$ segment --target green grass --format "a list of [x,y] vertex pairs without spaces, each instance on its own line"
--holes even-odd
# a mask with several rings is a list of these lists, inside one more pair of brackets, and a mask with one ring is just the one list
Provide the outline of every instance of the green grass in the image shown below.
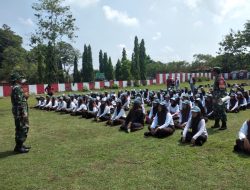
[[[90,120],[81,119],[67,115],[62,115],[55,113],[30,109],[30,130],[27,143],[32,146],[30,153],[21,155],[11,154],[14,147],[14,122],[11,113],[10,98],[2,98],[0,102],[0,190],[12,189],[27,190],[42,189],[40,190],[71,189],[190,189],[248,189],[250,184],[249,178],[250,172],[250,156],[231,152],[239,129],[244,121],[249,118],[250,110],[243,111],[238,114],[228,114],[228,130],[224,131],[210,130],[213,120],[206,123],[209,133],[208,142],[202,147],[193,147],[179,144],[181,130],[177,130],[173,136],[164,139],[148,138],[143,138],[143,133],[148,129],[129,134],[118,131],[118,127],[111,128],[99,123],[94,123]],[[30,105],[34,105],[35,101],[32,96],[29,100]],[[159,89],[165,86],[152,86],[150,89]]]

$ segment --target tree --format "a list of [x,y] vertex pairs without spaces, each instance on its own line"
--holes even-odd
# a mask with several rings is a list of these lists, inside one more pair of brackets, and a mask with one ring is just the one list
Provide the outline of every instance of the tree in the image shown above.
[[108,56],[106,52],[104,52],[103,59],[103,72],[105,76],[106,80],[107,79],[108,69]]
[[122,57],[121,62],[128,60],[127,59],[127,55],[126,50],[127,49],[123,48],[122,53]]
[[46,70],[46,76],[45,74],[46,78],[45,81],[49,84],[54,83],[52,82],[58,81],[57,76],[57,69],[54,63],[55,61],[53,54],[54,56],[54,47],[53,47],[51,42],[48,43],[47,53],[45,61],[46,67],[45,72]]
[[[64,0],[38,0],[38,3],[34,3],[32,6],[35,12],[35,16],[37,19],[37,25],[38,27],[34,34],[31,35],[31,45],[42,44],[50,44],[49,50],[54,50],[50,54],[49,60],[50,59],[54,61],[46,61],[53,65],[46,64],[46,70],[49,70],[49,68],[53,68],[55,71],[51,72],[50,75],[53,74],[56,76],[50,76],[54,79],[56,79],[62,82],[64,77],[65,67],[63,72],[61,68],[64,62],[60,56],[57,56],[56,45],[64,39],[68,38],[72,41],[76,37],[74,33],[78,29],[75,25],[75,19],[70,11],[70,6],[63,6]],[[69,70],[66,70],[66,75],[69,79]],[[73,60],[71,63],[73,64]],[[50,80],[52,79],[47,79]]]
[[75,56],[74,61],[74,65],[73,80],[74,83],[80,82],[80,77],[78,69],[78,59],[76,55]]
[[103,54],[101,49],[99,52],[99,72],[102,73],[104,72],[103,57]]
[[107,69],[106,74],[107,72],[106,79],[109,80],[113,80],[114,78],[113,74],[114,70],[113,72],[113,67],[111,57],[109,57],[107,67]]
[[134,50],[132,56],[132,61],[131,72],[132,76],[135,80],[139,80],[140,78],[140,70],[139,55],[139,48],[138,39],[136,35],[134,42]]
[[43,83],[44,81],[44,74],[45,76],[44,69],[44,58],[41,52],[40,54],[39,52],[37,60],[38,61],[37,70],[38,77],[37,82],[39,83]]
[[120,60],[118,59],[115,69],[115,79],[117,80],[121,80],[122,72],[122,68]]
[[75,25],[75,19],[72,14],[69,6],[63,6],[64,0],[38,0],[38,3],[33,3],[32,7],[35,11],[35,18],[36,16],[38,23],[37,21],[38,28],[35,32],[35,34],[32,34],[31,39],[31,44],[39,44],[44,42],[45,40],[45,43],[50,41],[52,43],[51,45],[55,47],[56,43],[60,41],[63,37],[67,37],[68,39],[72,40],[76,37],[74,33],[77,29]]
[[82,57],[82,78],[83,82],[89,82],[94,80],[94,73],[92,59],[92,55],[91,46],[84,45],[84,51]]
[[131,62],[129,60],[125,60],[124,62],[123,60],[121,67],[122,73],[120,79],[121,80],[126,80],[128,81],[132,79],[131,70]]
[[94,75],[93,62],[92,55],[91,46],[89,45],[87,49],[87,55],[88,69],[88,75],[89,81],[93,81],[94,79]]
[[146,53],[144,39],[142,39],[140,44],[139,51],[139,57],[140,73],[140,79],[142,80],[146,80]]

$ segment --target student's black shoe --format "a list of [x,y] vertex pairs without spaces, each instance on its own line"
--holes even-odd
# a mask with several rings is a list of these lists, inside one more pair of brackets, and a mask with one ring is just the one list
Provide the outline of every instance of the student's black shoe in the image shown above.
[[31,146],[29,146],[23,145],[22,147],[26,149],[31,149]]
[[240,150],[237,145],[234,145],[234,151],[236,152],[240,152]]
[[219,121],[220,120],[215,120],[215,124],[210,128],[220,128]]
[[151,132],[145,132],[144,135],[144,137],[148,137],[152,136]]
[[218,129],[220,130],[226,130],[227,128],[225,125],[223,128],[223,126]]
[[24,147],[18,148],[20,147],[15,147],[14,152],[19,153],[28,153],[29,151],[29,149],[25,149]]

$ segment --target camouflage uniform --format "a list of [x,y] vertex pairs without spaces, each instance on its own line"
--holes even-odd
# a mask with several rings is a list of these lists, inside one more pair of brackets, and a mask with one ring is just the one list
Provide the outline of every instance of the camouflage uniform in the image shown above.
[[29,129],[28,110],[27,98],[20,84],[17,84],[15,79],[19,77],[19,75],[14,75],[14,77],[12,76],[14,79],[12,79],[13,84],[11,96],[12,108],[12,112],[14,117],[16,130],[15,134],[15,138],[16,144],[15,151],[21,152],[19,150],[24,147],[23,143],[25,142]]
[[222,74],[217,74],[215,80],[213,87],[213,111],[215,120],[215,124],[213,128],[218,128],[220,127],[219,122],[221,119],[222,123],[222,127],[223,129],[227,128],[226,125],[227,118],[226,111],[226,106],[224,102],[222,105],[220,105],[218,104],[219,100],[224,97],[227,96],[226,89],[226,87],[222,88],[219,85],[220,82],[224,82],[225,85],[225,83],[224,78],[220,75]]

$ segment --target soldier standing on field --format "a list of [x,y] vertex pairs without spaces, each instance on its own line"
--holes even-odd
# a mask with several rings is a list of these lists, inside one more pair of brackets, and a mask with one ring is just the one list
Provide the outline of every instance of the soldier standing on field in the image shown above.
[[25,78],[24,80],[18,73],[12,73],[11,76],[12,90],[11,94],[12,110],[15,122],[15,137],[16,145],[14,149],[14,152],[21,153],[28,153],[30,148],[24,145],[25,140],[26,140],[29,129],[28,110],[28,106],[27,102],[28,96],[28,92],[24,92],[23,88],[22,88],[21,84],[25,82]]
[[[212,71],[212,72],[215,77],[215,79],[213,87],[213,94],[212,92],[213,98],[213,110],[215,121],[214,127],[213,125],[212,128],[219,128],[219,130],[223,130],[227,129],[227,121],[226,108],[225,103],[220,104],[219,101],[220,99],[225,97],[226,95],[227,97],[226,88],[226,84],[224,79],[222,75],[221,74],[221,68],[219,67],[214,67]],[[220,127],[220,120],[222,121],[222,125]]]

